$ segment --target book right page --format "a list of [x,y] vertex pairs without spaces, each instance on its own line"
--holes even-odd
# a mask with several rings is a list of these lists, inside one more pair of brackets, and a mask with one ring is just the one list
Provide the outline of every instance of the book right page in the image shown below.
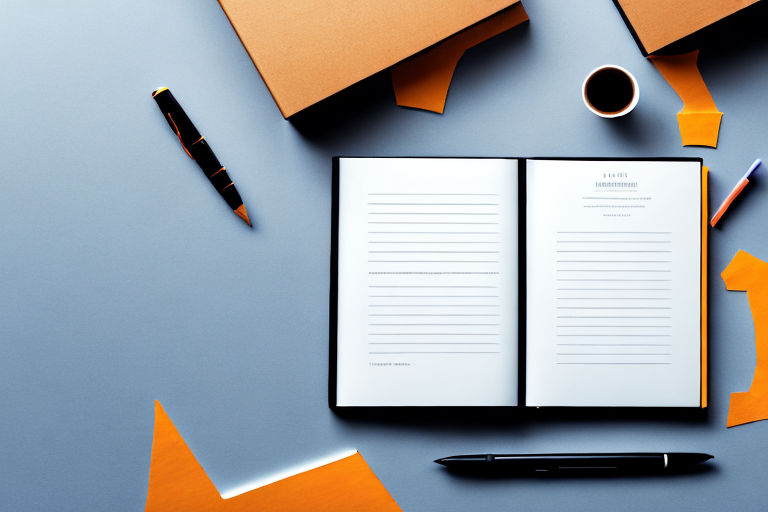
[[696,407],[700,406],[701,336],[701,165],[700,161],[580,160],[528,160],[527,167],[527,303],[526,406],[599,406]]

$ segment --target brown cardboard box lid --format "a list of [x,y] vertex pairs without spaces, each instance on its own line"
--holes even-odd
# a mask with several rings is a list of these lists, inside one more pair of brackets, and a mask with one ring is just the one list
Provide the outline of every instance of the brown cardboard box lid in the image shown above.
[[218,0],[268,87],[285,118],[458,32],[514,4],[520,0]]
[[758,2],[760,0],[614,0],[645,55],[651,54],[722,19]]

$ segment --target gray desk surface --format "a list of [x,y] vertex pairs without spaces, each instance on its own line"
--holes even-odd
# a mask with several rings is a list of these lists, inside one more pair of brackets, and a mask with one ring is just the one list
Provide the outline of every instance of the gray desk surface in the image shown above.
[[[444,116],[396,107],[387,74],[379,74],[297,122],[285,122],[216,0],[137,0],[130,2],[5,0],[0,18],[0,389],[0,511],[143,511],[146,497],[153,426],[153,400],[160,400],[220,492],[305,462],[357,448],[404,510],[705,510],[764,510],[768,491],[768,421],[726,430],[729,393],[749,389],[755,362],[754,329],[745,293],[727,292],[718,275],[739,248],[768,260],[768,172],[759,170],[754,188],[710,236],[711,407],[704,413],[543,411],[478,418],[398,414],[345,418],[327,408],[329,249],[332,155],[551,156],[701,156],[711,168],[711,204],[717,205],[756,156],[766,157],[768,38],[757,36],[732,52],[702,54],[699,66],[723,116],[719,149],[681,147],[675,114],[682,106],[674,91],[640,53],[611,1],[525,0],[532,21],[468,52],[457,68]],[[459,452],[630,451],[705,451],[718,456],[708,472],[668,478],[477,480],[451,477],[430,461]],[[236,218],[179,146],[149,94],[160,85],[170,86],[230,171],[257,226],[252,231]],[[632,70],[642,87],[639,107],[623,121],[609,122],[590,114],[579,99],[582,80],[591,69],[609,62]]]

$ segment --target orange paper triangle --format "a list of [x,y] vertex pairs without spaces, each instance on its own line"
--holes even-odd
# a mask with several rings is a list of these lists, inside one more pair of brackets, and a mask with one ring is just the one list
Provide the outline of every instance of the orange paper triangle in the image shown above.
[[683,110],[677,114],[683,146],[702,146],[717,147],[720,123],[723,115],[718,109],[697,67],[698,50],[687,54],[670,56],[654,56],[648,57],[654,65],[678,94],[684,103]]
[[307,511],[322,512],[357,511],[386,512],[397,512],[401,510],[366,463],[359,453],[227,499],[222,498],[159,403],[155,403],[155,422],[148,494],[145,512],[268,512],[272,511],[289,512]]
[[393,67],[391,71],[393,85],[398,105],[443,113],[448,91],[456,65],[466,50],[529,19],[522,3],[518,3],[510,8],[457,34],[417,55]]
[[757,359],[754,376],[749,391],[732,393],[727,421],[728,427],[761,420],[768,419],[768,264],[740,249],[721,275],[728,290],[746,291],[754,322]]

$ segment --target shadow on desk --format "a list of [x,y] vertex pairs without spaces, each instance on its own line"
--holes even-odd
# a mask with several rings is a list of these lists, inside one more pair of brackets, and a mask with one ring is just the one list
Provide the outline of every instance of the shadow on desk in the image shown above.
[[603,408],[581,407],[566,408],[562,407],[543,408],[523,407],[496,408],[472,407],[415,407],[401,408],[371,407],[369,408],[331,408],[338,418],[352,422],[395,426],[399,425],[412,428],[424,427],[433,428],[438,426],[443,430],[451,430],[513,428],[524,428],[545,423],[622,423],[655,422],[693,424],[707,424],[708,409],[690,408]]
[[360,131],[375,125],[377,119],[383,116],[388,109],[397,108],[391,82],[389,70],[385,70],[363,80],[323,100],[292,116],[288,120],[299,133],[309,142],[321,145],[332,139],[348,139]]
[[762,53],[768,46],[768,34],[765,30],[765,21],[768,17],[768,2],[759,2],[713,24],[673,44],[656,53],[660,55],[676,55],[690,52],[699,49],[701,50],[700,60],[703,56],[712,63],[721,62],[726,62],[738,54],[758,52]]
[[[341,139],[347,141],[354,140],[357,134],[371,131],[378,125],[377,120],[404,112],[414,112],[418,115],[431,116],[440,116],[433,112],[407,108],[397,107],[389,68],[367,78],[292,116],[288,120],[308,142],[321,145],[331,140]],[[457,66],[457,70],[463,70],[462,75],[470,75],[477,79],[494,76],[500,65],[509,65],[508,60],[524,58],[525,51],[530,45],[530,31],[528,22],[498,35],[468,50]],[[445,110],[450,111],[450,88]]]
[[673,470],[666,470],[662,472],[636,471],[621,471],[596,469],[584,470],[565,470],[545,472],[531,472],[525,473],[496,471],[474,472],[460,471],[442,468],[445,473],[454,478],[472,481],[496,481],[503,480],[538,481],[583,480],[604,479],[617,480],[628,479],[637,480],[638,478],[650,480],[661,479],[695,477],[706,475],[714,476],[719,471],[714,461],[691,466],[685,469]]
[[[356,135],[370,130],[378,125],[377,120],[394,114],[397,110],[412,111],[397,107],[389,70],[384,70],[349,87],[290,117],[289,121],[308,142],[322,145],[331,140],[341,139],[354,141]],[[658,53],[662,54],[679,54],[701,49],[699,62],[715,67],[733,60],[735,56],[749,59],[751,54],[762,53],[768,49],[768,32],[764,30],[764,20],[768,18],[768,2],[760,2],[673,44]],[[475,77],[494,76],[500,65],[516,67],[515,61],[527,58],[527,50],[532,44],[529,23],[525,23],[492,38],[469,50],[459,62],[457,69],[462,76],[471,75]],[[629,116],[623,120],[613,121],[630,141],[643,135],[636,126],[641,123],[633,122]],[[435,116],[440,114],[418,110],[419,115]],[[450,89],[445,111],[450,112]]]

